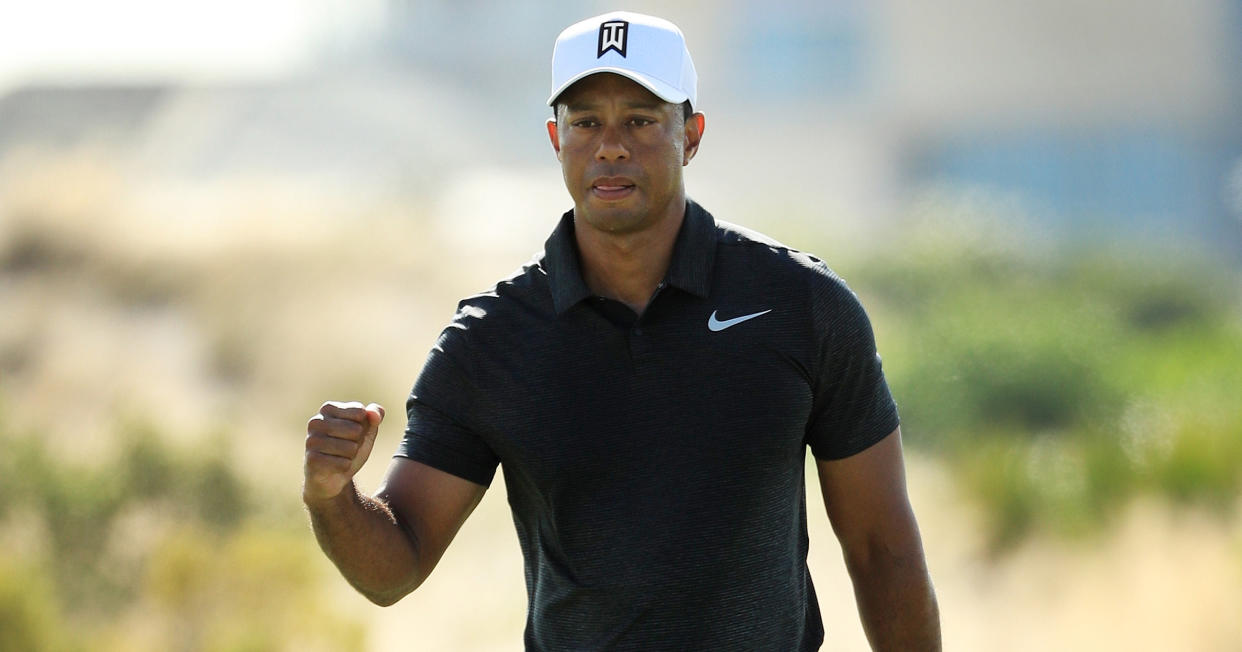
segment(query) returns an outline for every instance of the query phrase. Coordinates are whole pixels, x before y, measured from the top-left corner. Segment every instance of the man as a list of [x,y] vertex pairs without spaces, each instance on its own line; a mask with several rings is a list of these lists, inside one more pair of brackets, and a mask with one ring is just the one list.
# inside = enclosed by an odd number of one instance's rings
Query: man
[[696,108],[696,74],[680,30],[667,21],[631,13],[612,13],[572,25],[557,39],[548,133],[574,204],[549,238],[543,255],[487,293],[465,299],[432,350],[407,403],[407,433],[375,497],[362,496],[351,479],[369,456],[384,410],[373,404],[326,402],[307,426],[304,497],[320,545],[354,587],[378,604],[388,605],[420,586],[501,467],[525,561],[529,606],[524,642],[529,650],[815,650],[823,643],[823,629],[807,565],[804,464],[807,445],[815,455],[826,509],[842,546],[866,633],[876,650],[939,650],[938,611],[906,490],[896,409],[884,380],[868,320],[854,295],[820,260],[719,221],[686,197],[681,170],[697,153],[706,122]]

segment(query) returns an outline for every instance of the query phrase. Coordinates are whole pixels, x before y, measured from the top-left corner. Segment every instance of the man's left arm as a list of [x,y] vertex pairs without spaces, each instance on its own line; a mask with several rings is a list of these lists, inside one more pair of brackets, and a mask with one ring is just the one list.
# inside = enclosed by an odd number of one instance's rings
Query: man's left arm
[[864,630],[873,649],[879,651],[941,651],[939,610],[927,567],[918,528],[907,493],[899,427],[879,442],[852,456],[836,460],[816,460],[821,488],[830,522],[842,546],[847,569],[851,577]]

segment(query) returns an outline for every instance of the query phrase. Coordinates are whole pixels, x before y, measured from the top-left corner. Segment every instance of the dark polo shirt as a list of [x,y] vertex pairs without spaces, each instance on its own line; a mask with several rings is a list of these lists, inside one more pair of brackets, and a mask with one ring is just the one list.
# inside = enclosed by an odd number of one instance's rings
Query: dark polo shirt
[[433,348],[407,402],[408,428],[397,453],[486,486],[501,465],[524,559],[529,602],[525,639],[527,650],[815,650],[823,640],[823,629],[806,561],[807,549],[804,467],[806,446],[821,460],[857,454],[894,430],[899,420],[884,378],[869,322],[855,295],[820,260],[713,217],[690,201],[665,280],[641,317],[620,303],[594,296],[582,278],[570,210],[545,244],[545,253],[488,292],[465,299]]

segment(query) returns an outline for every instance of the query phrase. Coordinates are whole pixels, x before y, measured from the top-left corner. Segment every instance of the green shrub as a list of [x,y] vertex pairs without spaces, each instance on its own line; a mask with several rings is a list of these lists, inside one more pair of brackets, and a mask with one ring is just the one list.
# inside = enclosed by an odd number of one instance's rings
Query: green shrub
[[72,649],[63,634],[63,622],[58,603],[44,573],[35,568],[23,567],[9,556],[0,556],[0,650],[50,652]]
[[915,245],[855,271],[850,280],[873,310],[887,374],[901,409],[907,442],[945,459],[967,490],[983,504],[994,548],[1000,550],[1038,529],[1071,534],[1097,531],[1127,500],[1141,492],[1233,510],[1242,494],[1242,313],[1237,275],[1183,258],[1135,252],[1049,251],[1030,252],[963,239],[968,245],[955,248],[953,238],[941,237],[934,248]]
[[[313,540],[304,530],[260,521],[255,516],[250,489],[225,455],[231,448],[226,437],[209,439],[196,446],[171,446],[170,437],[151,425],[129,423],[121,428],[116,456],[87,463],[67,461],[53,454],[42,438],[0,432],[0,445],[9,453],[0,458],[4,492],[0,522],[15,514],[34,515],[47,542],[21,557],[0,558],[0,650],[64,650],[83,649],[148,650],[361,650],[365,644],[362,626],[339,614],[321,593],[313,560],[318,553]],[[300,511],[291,499],[286,512]]]

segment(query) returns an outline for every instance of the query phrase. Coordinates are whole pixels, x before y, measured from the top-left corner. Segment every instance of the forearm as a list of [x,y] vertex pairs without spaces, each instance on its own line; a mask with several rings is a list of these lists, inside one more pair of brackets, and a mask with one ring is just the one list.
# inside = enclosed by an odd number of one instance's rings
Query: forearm
[[940,652],[941,638],[938,606],[921,547],[917,546],[907,550],[894,550],[877,546],[866,554],[865,558],[847,559],[847,567],[852,578],[861,621],[872,648],[878,652],[899,651]]
[[385,504],[361,494],[351,482],[336,498],[321,502],[306,502],[314,532],[320,546],[350,584],[370,600],[383,606],[393,604],[420,584],[418,545],[412,534],[403,529]]

